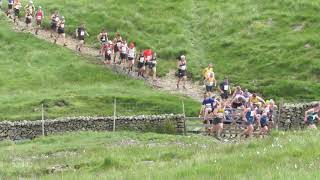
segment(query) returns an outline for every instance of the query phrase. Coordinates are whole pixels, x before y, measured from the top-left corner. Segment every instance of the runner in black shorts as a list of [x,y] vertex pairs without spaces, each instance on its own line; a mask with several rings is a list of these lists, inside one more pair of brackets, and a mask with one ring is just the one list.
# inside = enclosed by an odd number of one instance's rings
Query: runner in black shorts
[[80,52],[81,52],[81,48],[82,48],[84,44],[85,36],[89,36],[89,35],[86,30],[84,24],[82,23],[76,30],[76,37],[78,38],[79,42],[76,46],[76,50]]
[[14,2],[14,0],[8,0],[8,10],[12,10]]
[[57,25],[59,21],[59,18],[58,13],[56,10],[53,15],[51,17],[51,32],[50,37],[53,38],[55,33],[56,33],[57,29]]
[[122,38],[119,32],[118,34],[117,32],[116,36],[113,41],[114,47],[113,45],[114,56],[113,61],[114,63],[118,63],[120,60],[117,61],[116,59],[119,58],[120,54],[120,49],[122,42]]
[[228,78],[225,78],[223,82],[220,84],[219,89],[221,93],[221,97],[223,100],[227,100],[231,92],[230,89],[229,81]]
[[180,84],[181,80],[183,83],[183,87],[185,90],[186,86],[185,88],[186,80],[187,76],[186,75],[187,64],[186,57],[183,55],[182,54],[179,58],[178,65],[177,64],[178,68],[178,74],[177,89],[179,89]]
[[26,28],[27,28],[28,30],[31,25],[33,16],[32,15],[29,11],[27,11],[25,17]]
[[63,15],[57,24],[57,30],[58,34],[55,39],[54,42],[55,44],[59,38],[62,38],[63,40],[63,45],[66,46],[67,46],[65,40],[65,19]]
[[144,55],[142,50],[139,54],[137,68],[138,66],[138,76],[142,76],[144,79],[145,75],[144,77],[145,69],[145,60]]
[[21,4],[19,0],[18,0],[14,1],[13,7],[14,9],[14,23],[18,25],[18,21],[20,12]]

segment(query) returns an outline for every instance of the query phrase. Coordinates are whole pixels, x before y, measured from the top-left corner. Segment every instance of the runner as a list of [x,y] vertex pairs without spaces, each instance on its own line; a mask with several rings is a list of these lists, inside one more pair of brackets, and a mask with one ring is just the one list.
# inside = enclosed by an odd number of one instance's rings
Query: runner
[[100,43],[100,47],[99,56],[102,56],[104,51],[104,45],[105,45],[107,44],[109,40],[108,39],[108,34],[104,28],[97,37],[97,38]]
[[137,68],[138,66],[138,77],[140,76],[144,78],[145,78],[144,73],[145,75],[145,64],[146,66],[144,55],[142,51],[139,53]]
[[14,22],[17,26],[19,22],[18,21],[20,15],[20,11],[21,5],[20,0],[15,0],[13,5],[14,11]]
[[305,114],[304,122],[306,123],[308,128],[311,129],[317,129],[316,124],[315,126],[316,121],[320,121],[319,115],[320,111],[320,103],[317,104],[313,107],[315,108],[312,108],[306,111]]
[[52,14],[51,19],[51,32],[50,36],[52,39],[55,35],[57,29],[57,25],[59,21],[59,16],[57,11],[56,11]]
[[154,81],[156,81],[156,72],[157,58],[157,54],[154,52],[150,61],[149,62],[148,66],[149,70],[149,75],[151,74],[153,82]]
[[273,116],[274,111],[278,108],[277,107],[275,104],[274,100],[270,99],[267,103],[266,101],[266,105],[265,110],[267,114],[269,122],[268,127],[270,131],[272,129],[274,125]]
[[244,93],[241,88],[240,86],[237,86],[235,90],[232,95],[232,99],[236,97],[237,96],[245,94]]
[[243,96],[246,100],[246,102],[249,102],[250,95],[251,96],[253,95],[247,90],[249,89],[245,89],[244,93],[243,91]]
[[199,115],[199,117],[203,117],[204,120],[206,120],[206,115],[207,117],[208,113],[213,111],[216,105],[216,101],[212,98],[210,96],[208,93],[205,93],[204,96],[204,100],[203,100],[201,109]]
[[183,55],[182,54],[179,58],[178,65],[177,64],[178,70],[178,74],[177,89],[181,88],[180,87],[180,83],[182,80],[183,84],[183,88],[186,89],[185,85],[186,85],[187,76],[186,74],[187,64],[186,57]]
[[103,53],[105,58],[104,63],[107,64],[111,64],[111,61],[112,57],[111,59],[112,53],[113,45],[112,41],[108,41],[108,43],[104,45],[103,49]]
[[58,34],[55,38],[54,43],[56,43],[59,38],[62,38],[63,40],[63,46],[67,46],[65,40],[65,19],[63,15],[59,21],[58,20],[57,26],[57,30]]
[[13,8],[14,0],[8,0],[8,10],[12,10]]
[[260,132],[261,133],[259,133],[262,138],[266,135],[267,135],[269,128],[268,130],[268,126],[269,122],[268,124],[269,119],[267,113],[268,112],[262,112],[264,113],[260,116],[259,114],[258,119],[259,127],[261,127]]
[[238,95],[232,99],[231,102],[231,107],[235,109],[238,108],[244,108],[245,104],[246,106],[246,101],[245,97],[242,96],[242,95]]
[[223,100],[227,100],[229,96],[231,93],[230,85],[229,82],[228,78],[225,78],[223,82],[220,84],[219,89],[221,93],[221,97]]
[[132,41],[132,44],[131,42],[128,50],[128,72],[133,71],[133,66],[135,62],[136,54],[136,50],[135,45]]
[[27,10],[25,16],[26,29],[28,30],[30,26],[31,28],[32,23],[31,25],[32,22],[32,19],[33,17],[30,11],[29,13],[29,10]]
[[250,95],[249,102],[250,104],[256,107],[262,107],[260,106],[265,104],[265,102],[262,98],[258,96],[254,93],[253,93],[251,97]]
[[89,36],[89,35],[86,30],[84,24],[82,23],[76,30],[76,36],[79,40],[79,42],[76,46],[76,51],[81,52],[81,48],[82,48],[84,44],[85,36]]
[[120,63],[123,67],[124,70],[126,66],[127,55],[128,53],[128,46],[126,41],[125,40],[121,42],[120,49],[120,59],[121,59]]
[[213,74],[213,64],[212,63],[208,64],[208,65],[205,69],[204,67],[203,73],[203,77],[204,81],[212,72]]
[[35,34],[38,35],[38,32],[41,26],[43,17],[44,17],[44,12],[43,14],[42,8],[43,7],[39,6],[35,16],[36,20]]
[[213,71],[212,74],[211,72],[205,80],[206,90],[207,93],[211,93],[213,92],[213,88],[216,87],[217,83],[217,82],[214,76],[214,75]]
[[114,64],[119,63],[120,63],[120,60],[115,61],[117,60],[116,59],[120,57],[120,49],[122,41],[122,38],[119,32],[118,34],[117,32],[116,36],[113,41],[114,47],[113,45],[114,49],[114,56],[113,60]]
[[150,48],[146,48],[148,49],[144,50],[143,55],[144,53],[145,68],[145,75],[147,75],[146,78],[148,78],[150,73],[150,71],[148,67],[149,67],[149,62],[150,62],[152,58],[153,52]]
[[223,130],[223,122],[225,118],[225,103],[224,102],[220,103],[217,107],[217,108],[214,109],[214,116],[215,116],[213,120],[213,125],[212,132],[215,133],[216,138],[220,140],[221,138],[221,134]]
[[6,14],[9,18],[13,19],[13,8],[14,0],[8,0],[8,11],[7,9]]
[[28,4],[24,7],[25,12],[29,12],[32,16],[33,18],[35,14],[34,15],[35,11],[35,8],[33,4],[33,1],[30,0]]
[[254,123],[254,121],[256,117],[256,113],[254,108],[252,107],[254,106],[250,106],[246,108],[245,108],[242,115],[243,120],[246,122],[247,127],[244,132],[244,135],[246,135],[246,137],[251,137],[254,129],[253,125]]
[[204,96],[204,100],[203,100],[199,115],[199,118],[203,117],[203,122],[205,125],[206,131],[209,131],[210,134],[210,127],[209,129],[211,123],[210,120],[213,120],[213,115],[214,107],[216,104],[215,100],[210,97],[209,94],[205,93]]

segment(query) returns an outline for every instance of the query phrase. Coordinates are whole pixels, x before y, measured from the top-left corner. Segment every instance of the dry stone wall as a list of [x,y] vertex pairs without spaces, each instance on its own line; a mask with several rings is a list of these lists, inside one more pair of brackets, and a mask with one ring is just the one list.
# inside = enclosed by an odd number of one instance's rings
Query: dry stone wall
[[[167,132],[181,134],[184,132],[184,116],[180,115],[159,115],[155,116],[140,116],[120,117],[116,117],[116,130],[133,130],[146,131]],[[44,133],[47,135],[61,133],[65,132],[80,131],[113,131],[113,117],[68,117],[66,118],[62,118],[51,120],[47,120],[43,121],[44,127]],[[8,139],[12,140],[31,139],[42,135],[42,120],[36,121],[18,121],[14,122],[6,121],[0,122],[0,140]]]
[[303,121],[304,119],[305,111],[309,109],[314,107],[318,102],[312,102],[310,103],[290,104],[283,104],[285,105],[281,108],[280,117],[278,124],[279,129],[286,130],[294,130],[303,129],[305,125],[304,125]]

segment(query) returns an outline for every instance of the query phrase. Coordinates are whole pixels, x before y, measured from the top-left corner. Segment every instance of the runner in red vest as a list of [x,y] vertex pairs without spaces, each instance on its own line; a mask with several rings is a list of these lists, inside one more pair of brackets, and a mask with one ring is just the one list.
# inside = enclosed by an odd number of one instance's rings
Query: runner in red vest
[[42,10],[41,6],[39,6],[38,11],[36,13],[35,17],[36,21],[35,34],[37,35],[42,23],[42,20],[44,16],[44,14]]
[[[152,58],[153,52],[149,47],[148,49],[144,50],[143,55],[144,53],[145,67],[148,67],[150,62]],[[148,76],[150,72],[149,69],[150,68],[145,68],[145,74]]]

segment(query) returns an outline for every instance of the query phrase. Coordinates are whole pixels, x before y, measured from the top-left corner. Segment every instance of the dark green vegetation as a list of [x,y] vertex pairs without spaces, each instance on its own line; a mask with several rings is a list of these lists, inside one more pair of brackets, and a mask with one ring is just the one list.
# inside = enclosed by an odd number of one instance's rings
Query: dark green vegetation
[[216,65],[215,71],[219,80],[228,75],[232,83],[246,87],[253,91],[260,92],[265,96],[272,98],[283,97],[287,100],[296,100],[300,99],[309,100],[320,98],[319,88],[320,70],[319,38],[318,34],[320,18],[319,14],[320,8],[320,0],[286,0],[278,1],[248,0],[237,1],[231,0],[222,1],[218,0],[182,0],[178,1],[166,0],[160,1],[138,0],[134,1],[128,0],[117,1],[113,0],[58,0],[54,1],[40,0],[36,2],[44,7],[48,16],[52,10],[57,9],[66,17],[68,33],[73,33],[80,22],[85,22],[91,36],[88,40],[94,44],[96,35],[105,26],[112,36],[117,30],[125,36],[129,36],[129,41],[135,41],[139,47],[151,47],[158,51],[161,59],[160,68],[160,75],[165,74],[168,70],[167,66],[174,66],[175,59],[180,52],[187,53],[189,60],[189,70],[192,74],[193,79],[200,79],[201,69],[205,67],[209,61]]
[[264,140],[254,140],[240,144],[221,144],[209,137],[197,136],[184,136],[162,135],[150,133],[145,134],[130,132],[105,133],[87,132],[57,136],[46,137],[24,142],[0,142],[0,179],[16,179],[20,178],[41,179],[318,179],[320,164],[319,143],[320,133],[316,132],[276,133]]
[[70,50],[63,48],[33,37],[33,35],[13,32],[11,28],[2,15],[0,21],[1,25],[0,30],[0,92],[1,96],[0,101],[0,120],[9,119],[9,120],[36,119],[40,119],[41,115],[40,109],[42,102],[46,110],[45,118],[51,118],[65,116],[96,115],[112,115],[114,97],[116,97],[118,105],[117,107],[118,115],[139,114],[182,113],[181,102],[181,98],[185,99],[187,112],[194,115],[197,110],[198,104],[190,99],[171,95],[164,92],[157,91],[144,84],[143,81],[134,80],[118,74],[114,74],[110,71],[100,66],[91,63],[93,60],[83,58],[78,56]]

